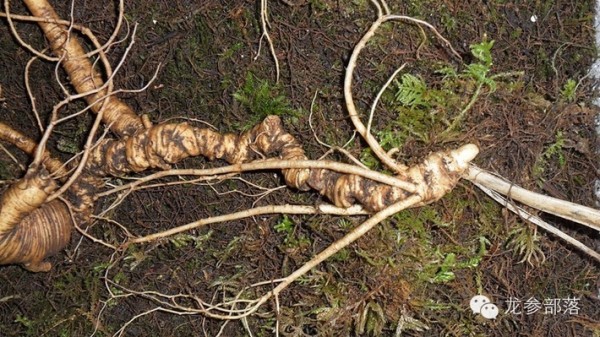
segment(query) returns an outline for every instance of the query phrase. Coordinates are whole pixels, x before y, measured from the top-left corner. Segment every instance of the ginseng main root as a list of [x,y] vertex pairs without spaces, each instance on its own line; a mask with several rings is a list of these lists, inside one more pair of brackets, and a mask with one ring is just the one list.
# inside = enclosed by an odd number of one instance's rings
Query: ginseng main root
[[[192,156],[203,156],[211,159],[223,159],[232,164],[244,163],[263,157],[274,157],[290,161],[307,159],[301,146],[293,136],[284,131],[279,116],[269,116],[261,123],[242,135],[222,134],[206,128],[197,128],[184,123],[155,125],[132,136],[118,140],[112,139],[102,141],[92,151],[83,175],[69,190],[76,213],[77,221],[86,221],[93,203],[93,197],[98,187],[98,177],[122,175],[154,168],[169,169],[170,165]],[[315,189],[339,207],[349,207],[358,203],[366,210],[375,212],[415,194],[419,195],[423,201],[416,206],[436,201],[453,188],[468,165],[478,152],[475,145],[466,145],[456,150],[433,153],[422,162],[400,173],[398,177],[416,186],[414,192],[376,182],[357,175],[345,174],[326,169],[284,169],[283,174],[287,185],[300,190]],[[4,224],[0,224],[0,264],[20,263],[32,271],[48,270],[50,266],[42,260],[61,249],[67,244],[72,223],[68,208],[58,200],[44,205],[44,200],[56,187],[55,181],[50,178],[42,178],[39,172],[32,171],[4,194],[2,213],[16,213]],[[34,251],[28,250],[22,247],[36,247]],[[28,200],[21,204],[14,200]]]
[[[277,116],[269,116],[261,123],[242,135],[222,134],[206,128],[197,128],[186,123],[152,124],[142,118],[110,92],[110,86],[103,82],[100,70],[95,69],[78,40],[58,17],[51,5],[45,0],[24,0],[27,7],[36,16],[53,52],[68,75],[74,88],[87,102],[93,112],[100,114],[104,123],[119,139],[102,139],[95,147],[86,150],[87,160],[72,177],[73,182],[63,196],[69,202],[48,198],[68,176],[71,166],[66,167],[43,151],[24,177],[11,186],[2,196],[0,203],[0,264],[21,264],[30,271],[47,271],[51,265],[43,260],[62,249],[68,244],[73,224],[87,222],[93,210],[96,192],[103,187],[102,177],[123,175],[150,169],[169,169],[170,165],[192,156],[203,156],[211,159],[222,159],[232,164],[246,163],[261,158],[277,158],[290,162],[308,159],[299,142],[283,129],[281,121]],[[314,189],[340,207],[348,207],[359,203],[366,211],[375,212],[413,196],[420,201],[416,206],[436,201],[453,188],[479,150],[473,145],[465,145],[459,149],[431,154],[420,164],[398,171],[395,179],[412,188],[403,188],[374,181],[355,174],[340,173],[331,168],[287,168],[282,170],[286,185],[303,191]],[[35,151],[36,142],[0,123],[0,139],[9,142],[30,154]],[[105,64],[107,74],[111,74],[110,65]],[[104,51],[98,50],[101,59]]]

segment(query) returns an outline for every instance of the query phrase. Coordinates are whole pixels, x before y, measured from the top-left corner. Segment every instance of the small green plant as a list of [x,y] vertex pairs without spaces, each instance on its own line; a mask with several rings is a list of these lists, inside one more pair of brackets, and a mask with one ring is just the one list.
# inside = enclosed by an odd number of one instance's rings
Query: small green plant
[[443,137],[447,136],[452,132],[456,130],[465,117],[467,113],[472,107],[479,97],[484,87],[488,87],[490,92],[494,92],[497,88],[496,78],[506,76],[512,74],[498,74],[493,76],[489,76],[493,62],[491,52],[494,42],[493,40],[489,41],[484,39],[481,43],[470,45],[471,54],[478,60],[467,66],[464,72],[457,77],[461,78],[474,84],[475,88],[469,101],[453,119],[449,126],[440,134]]
[[345,248],[343,249],[342,249],[338,252],[332,256],[332,261],[343,262],[348,260],[351,256],[350,250],[349,250]]
[[490,68],[493,63],[491,52],[491,50],[494,44],[494,40],[488,41],[484,38],[482,42],[475,44],[470,45],[470,50],[472,55],[480,62],[469,65],[470,69],[475,65],[479,64],[481,68],[484,67],[484,71],[483,75],[487,74]]
[[30,329],[34,326],[34,322],[25,316],[18,314],[13,322],[18,323],[29,329]]
[[275,231],[279,233],[285,233],[284,243],[287,248],[294,248],[310,244],[310,240],[303,235],[297,236],[295,232],[295,225],[292,219],[287,216],[288,215],[284,215],[281,219],[274,227]]
[[470,48],[472,54],[478,61],[468,65],[464,74],[468,77],[476,80],[477,85],[487,85],[491,91],[496,91],[496,82],[490,77],[488,75],[493,64],[491,52],[491,48],[493,47],[494,41],[485,41],[485,40],[480,43],[471,45]]
[[413,108],[422,106],[426,108],[430,106],[426,95],[428,91],[427,85],[422,78],[407,73],[402,75],[395,97],[398,102],[410,108]]
[[540,246],[539,238],[535,227],[525,226],[521,226],[510,232],[510,237],[506,244],[507,248],[512,249],[515,253],[521,257],[520,263],[527,261],[530,265],[541,264],[545,261],[545,256]]
[[[383,148],[387,150],[401,146],[411,136],[424,143],[429,143],[433,140],[443,141],[449,137],[457,130],[467,114],[485,89],[491,93],[497,89],[496,78],[515,75],[511,73],[490,75],[493,63],[491,50],[495,42],[485,40],[479,43],[471,45],[470,49],[475,61],[465,66],[463,70],[459,72],[455,67],[447,64],[438,64],[434,73],[441,76],[441,81],[432,86],[428,85],[421,76],[405,73],[395,82],[396,88],[393,98],[398,114],[396,121],[384,129],[375,133]],[[376,159],[367,151],[360,156],[368,167],[376,167]],[[465,106],[465,95],[469,96]]]
[[226,60],[232,58],[239,50],[243,48],[243,44],[241,42],[237,42],[239,43],[236,43],[229,48],[228,48],[220,55],[220,59],[222,60]]
[[361,162],[362,163],[369,168],[373,170],[378,170],[380,167],[380,163],[379,161],[370,148],[365,148],[367,149],[362,150],[359,158]]
[[283,215],[282,219],[274,226],[274,229],[279,233],[286,233],[284,234],[289,235],[293,234],[294,227],[294,223],[293,222],[287,215]]
[[[376,134],[382,146],[386,149],[401,146],[409,136],[414,137],[425,143],[430,142],[429,136],[429,132],[440,127],[439,123],[443,121],[444,112],[448,105],[453,105],[458,95],[443,87],[439,88],[429,87],[421,77],[410,74],[403,74],[398,82],[396,82],[397,89],[394,99],[397,106],[398,118],[394,124]],[[393,132],[398,128],[402,128],[402,132]]]
[[571,102],[575,101],[576,95],[577,83],[576,81],[572,79],[568,79],[566,83],[564,84],[562,89],[560,92],[560,96],[563,100],[567,102]]
[[537,179],[539,184],[542,184],[545,180],[543,177],[544,172],[552,159],[555,158],[559,168],[564,168],[566,161],[564,153],[564,148],[565,140],[562,131],[557,131],[554,142],[540,155],[534,164],[532,170],[533,176]]
[[276,86],[270,85],[268,81],[260,80],[250,73],[246,77],[244,85],[233,94],[234,99],[241,103],[247,109],[251,112],[251,116],[239,127],[244,131],[255,125],[260,121],[269,115],[275,115],[288,118],[297,118],[301,116],[301,112],[291,107],[291,104],[285,96],[280,94]]
[[182,233],[175,236],[169,239],[169,240],[177,249],[185,247],[193,243],[195,249],[201,249],[204,247],[204,243],[210,239],[214,231],[210,230],[205,234],[196,236]]
[[145,251],[136,249],[137,248],[131,248],[134,246],[129,246],[128,250],[128,254],[125,258],[124,256],[125,266],[129,269],[127,270],[132,271],[136,268],[142,263],[147,260],[148,257]]
[[566,163],[563,151],[565,139],[561,131],[557,131],[554,143],[549,146],[543,153],[543,158],[550,159],[555,156],[561,169],[565,164]]
[[456,265],[456,255],[453,253],[448,253],[445,257],[439,268],[438,272],[435,275],[431,280],[431,282],[436,283],[445,283],[451,281],[455,279],[455,274],[452,270]]
[[455,279],[455,271],[466,268],[470,269],[475,268],[479,265],[482,259],[485,255],[487,251],[486,245],[491,244],[483,235],[479,239],[479,249],[476,255],[464,261],[457,261],[456,254],[451,252],[446,255],[438,270],[434,277],[430,281],[433,283],[445,283]]
[[239,236],[235,236],[227,245],[222,251],[216,252],[215,251],[214,255],[218,260],[216,266],[219,267],[233,256],[235,256],[235,253],[239,251],[242,240],[243,239]]

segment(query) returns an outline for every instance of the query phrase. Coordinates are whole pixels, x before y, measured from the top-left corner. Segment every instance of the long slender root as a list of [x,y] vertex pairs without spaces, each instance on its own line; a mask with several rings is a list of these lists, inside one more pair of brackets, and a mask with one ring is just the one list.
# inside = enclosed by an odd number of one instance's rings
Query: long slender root
[[70,33],[66,27],[57,23],[60,19],[50,4],[44,0],[25,0],[25,3],[33,15],[46,20],[38,22],[51,46],[53,51],[61,60],[61,65],[69,75],[71,82],[79,94],[90,93],[84,98],[92,106],[92,110],[97,113],[104,106],[103,121],[116,133],[122,135],[131,135],[144,127],[141,118],[125,103],[113,96],[107,95],[109,91],[104,85],[101,74],[93,66],[82,46]]
[[[239,136],[234,134],[220,134],[210,129],[193,127],[185,123],[156,125],[134,135],[120,140],[104,140],[92,151],[84,173],[70,190],[77,222],[85,222],[91,213],[95,193],[102,185],[99,177],[110,175],[117,176],[132,172],[138,172],[153,168],[168,169],[170,165],[191,156],[204,156],[210,159],[223,159],[234,164],[252,161],[257,158],[277,156],[288,161],[307,160],[303,149],[294,137],[284,131],[279,116],[269,116],[261,123],[249,131]],[[283,169],[283,175],[288,186],[302,190],[314,189],[331,200],[336,206],[346,208],[358,203],[367,211],[375,212],[415,195],[419,196],[420,201],[416,206],[432,202],[440,198],[453,188],[478,151],[475,145],[466,145],[456,150],[433,153],[422,162],[398,174],[398,178],[409,183],[415,190],[408,190],[376,182],[354,174],[341,174],[328,169],[295,168]],[[18,259],[13,257],[0,259],[0,263],[20,263],[37,265],[44,258],[62,248],[68,241],[68,235],[62,235],[73,226],[68,210],[61,203],[51,202],[52,207],[38,208],[56,186],[52,179],[41,180],[41,175],[32,173],[30,178],[24,178],[3,196],[7,211],[14,210],[15,216],[5,216],[8,222],[0,227],[7,242],[12,242],[13,233],[30,230],[42,243],[34,243],[34,237],[19,237],[16,244],[27,245],[33,244],[48,250],[34,254],[24,254]],[[56,230],[52,229],[47,220],[32,225],[20,223],[24,214],[35,214],[34,209],[40,214],[35,216],[52,219]],[[25,205],[15,204],[15,200],[21,200],[24,196],[15,196],[17,192],[21,194],[29,193],[33,195]],[[42,267],[32,267],[28,269],[44,270],[50,266],[46,264]],[[58,239],[57,244],[47,244],[50,239]],[[58,237],[55,232],[62,233]]]
[[[10,143],[29,155],[34,155],[37,143],[20,132],[3,123],[0,122],[0,140]],[[45,151],[43,156],[42,163],[46,169],[54,175],[60,177],[66,174],[65,168],[62,162],[52,157],[49,152]]]

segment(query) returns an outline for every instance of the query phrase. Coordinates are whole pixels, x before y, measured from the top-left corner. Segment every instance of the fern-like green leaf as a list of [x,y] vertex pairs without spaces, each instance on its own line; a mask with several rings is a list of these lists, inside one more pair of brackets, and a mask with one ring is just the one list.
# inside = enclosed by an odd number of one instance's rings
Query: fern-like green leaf
[[427,91],[427,86],[423,79],[419,77],[409,74],[403,74],[400,81],[398,85],[398,90],[396,94],[396,100],[402,104],[406,106],[411,108],[419,106],[428,106],[424,96]]

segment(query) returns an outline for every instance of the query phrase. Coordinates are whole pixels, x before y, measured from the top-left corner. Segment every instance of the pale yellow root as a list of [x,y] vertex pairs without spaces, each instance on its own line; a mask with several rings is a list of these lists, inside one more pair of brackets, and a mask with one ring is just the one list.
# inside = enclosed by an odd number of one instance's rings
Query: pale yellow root
[[30,169],[25,177],[21,179],[4,192],[0,201],[0,264],[20,263],[27,269],[33,271],[48,271],[51,265],[43,260],[47,257],[56,253],[65,247],[69,241],[72,225],[69,212],[66,205],[61,201],[57,201],[50,203],[45,203],[47,197],[56,187],[54,181],[48,178],[48,174],[42,170]]
[[[223,159],[232,164],[248,162],[261,156],[270,157],[277,156],[281,159],[290,161],[307,159],[302,148],[293,136],[283,130],[279,116],[269,116],[260,124],[240,136],[233,134],[221,134],[210,129],[193,127],[186,123],[172,124],[160,124],[126,139],[120,140],[106,140],[93,150],[87,168],[90,175],[121,175],[131,172],[139,172],[151,168],[169,169],[171,163],[176,163],[188,157],[201,155],[210,159]],[[337,206],[346,208],[358,203],[369,211],[377,211],[417,193],[424,200],[419,205],[437,200],[451,189],[457,182],[466,165],[478,152],[476,146],[468,145],[458,150],[436,153],[429,156],[422,164],[417,165],[398,173],[399,178],[419,187],[418,191],[411,191],[375,182],[357,175],[341,174],[325,169],[284,169],[283,172],[287,186],[303,190],[315,189],[332,201]]]
[[54,54],[60,58],[62,67],[68,73],[71,83],[79,94],[92,93],[84,98],[92,106],[92,110],[97,113],[103,105],[103,122],[107,125],[116,133],[122,135],[131,135],[144,128],[141,118],[126,104],[114,96],[107,96],[108,89],[98,90],[104,83],[101,75],[93,66],[77,38],[71,35],[64,25],[52,23],[61,20],[52,7],[46,0],[24,0],[25,4],[33,15],[47,20],[47,22],[38,22],[51,46]]
[[[34,155],[37,143],[20,132],[3,123],[0,122],[0,140],[2,140],[12,144],[24,152],[30,155]],[[66,171],[62,162],[51,157],[49,152],[45,151],[42,159],[42,163],[46,169],[54,175],[61,177],[65,175]]]

